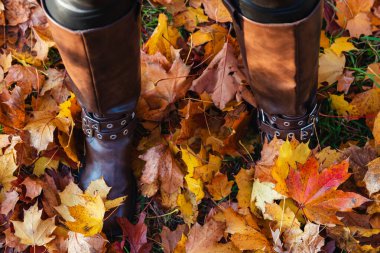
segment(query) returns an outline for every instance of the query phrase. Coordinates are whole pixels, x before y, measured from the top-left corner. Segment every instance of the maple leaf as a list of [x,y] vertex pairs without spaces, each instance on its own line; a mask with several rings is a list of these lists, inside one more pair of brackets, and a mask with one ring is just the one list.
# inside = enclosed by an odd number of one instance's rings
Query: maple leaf
[[4,127],[4,132],[9,133],[14,133],[21,130],[25,125],[25,117],[26,119],[25,110],[25,105],[24,101],[25,97],[25,94],[23,94],[22,90],[19,86],[15,86],[12,92],[5,88],[1,91],[0,96],[0,119],[1,123]]
[[47,78],[40,91],[40,97],[44,96],[46,94],[50,94],[58,104],[60,104],[66,101],[69,96],[74,97],[68,90],[64,84],[65,79],[65,75],[64,71],[50,68],[43,72],[46,74]]
[[6,87],[8,87],[15,83],[20,87],[21,87],[22,93],[25,96],[31,93],[32,89],[39,90],[41,89],[44,83],[44,76],[40,74],[37,68],[31,66],[13,65],[11,65],[13,66],[9,69],[8,74],[4,80],[6,84]]
[[35,36],[36,42],[31,50],[36,53],[35,57],[40,60],[43,61],[47,59],[49,50],[51,47],[55,46],[55,43],[52,37],[51,33],[49,29],[44,27],[45,28],[32,27],[32,30]]
[[6,148],[4,152],[0,149],[0,184],[5,191],[7,191],[11,189],[11,182],[17,178],[13,175],[17,168],[18,167],[16,163],[17,159],[17,153],[15,149],[13,148],[15,147],[17,143],[21,142],[21,139],[13,136],[11,145]]
[[198,25],[199,23],[203,23],[208,21],[208,18],[204,13],[202,8],[198,8],[188,7],[186,11],[182,12],[174,17],[174,26],[177,27],[184,26],[187,31],[192,32],[193,32]]
[[333,51],[330,49],[325,49],[325,53],[324,54],[320,54],[319,61],[319,77],[318,79],[319,83],[326,82],[330,84],[331,84],[337,81],[339,77],[343,72],[346,63],[346,59],[344,55],[338,55]]
[[176,59],[173,57],[171,48],[177,46],[177,41],[180,37],[179,31],[175,28],[168,24],[168,17],[164,14],[160,13],[158,19],[158,24],[156,28],[151,36],[144,46],[144,50],[150,55],[154,55],[159,52],[165,56],[170,62]]
[[197,156],[194,153],[191,149],[187,147],[188,148],[182,148],[181,151],[182,155],[182,159],[185,163],[187,167],[187,172],[189,173],[185,176],[185,180],[187,184],[187,189],[188,187],[189,191],[195,194],[197,203],[201,201],[205,195],[205,194],[203,190],[203,183],[201,179],[194,178],[194,173],[196,168],[202,166],[203,164],[201,159]]
[[207,222],[202,226],[200,224],[196,223],[190,230],[186,244],[186,253],[196,253],[200,252],[205,253],[210,253],[221,252],[228,253],[241,252],[231,244],[219,244],[218,241],[223,237],[223,233],[225,229],[225,223],[215,221],[212,219]]
[[4,1],[5,11],[6,9],[5,15],[8,22],[8,25],[15,26],[19,24],[23,23],[29,20],[31,13],[31,8],[39,6],[37,2],[33,0],[6,0]]
[[338,186],[347,180],[351,176],[348,173],[348,162],[344,161],[338,165],[334,165],[324,170],[320,174],[318,171],[319,165],[317,160],[312,157],[303,165],[299,165],[298,170],[294,169],[290,170],[289,175],[286,181],[288,188],[289,196],[295,200],[308,219],[321,224],[342,224],[336,216],[336,211],[348,212],[369,200],[361,196],[359,194],[337,190]]
[[248,222],[241,216],[234,212],[232,208],[227,208],[224,212],[225,217],[226,221],[226,228],[225,232],[232,234],[231,240],[236,247],[241,251],[246,250],[260,250],[264,252],[271,252],[271,247],[268,241],[264,235],[256,229],[248,224]]
[[372,132],[375,140],[375,144],[377,149],[380,150],[380,112],[379,112],[376,117],[374,124],[374,126]]
[[16,204],[19,199],[19,196],[17,192],[16,191],[12,191],[6,192],[5,191],[3,188],[0,192],[0,214],[6,215],[13,210],[14,210]]
[[135,225],[131,224],[126,218],[117,218],[117,221],[122,229],[123,233],[122,249],[124,246],[125,240],[128,240],[131,249],[131,253],[139,253],[150,252],[151,248],[152,248],[152,244],[147,242],[147,227],[144,223],[144,222],[146,215],[145,213],[141,213],[139,217],[139,222]]
[[256,207],[260,209],[262,213],[265,213],[265,206],[268,202],[269,204],[274,202],[274,200],[278,200],[284,198],[281,194],[274,190],[275,186],[273,183],[267,182],[262,182],[258,179],[257,178],[254,182],[252,187],[251,200],[256,206]]
[[165,226],[163,227],[161,232],[160,235],[162,243],[162,246],[165,253],[169,253],[174,252],[174,253],[178,252],[178,244],[184,236],[183,234],[185,227],[184,225],[180,225],[176,230],[172,231],[167,227]]
[[5,73],[7,73],[10,68],[11,68],[12,64],[12,54],[4,51],[0,53],[0,65]]
[[226,197],[231,193],[232,187],[234,183],[233,181],[228,181],[228,179],[227,175],[221,173],[217,173],[214,177],[209,185],[207,185],[207,188],[209,192],[212,196],[214,200],[218,201]]
[[355,78],[353,75],[354,71],[348,71],[346,70],[338,79],[337,91],[339,92],[343,92],[346,94],[348,93],[349,89],[350,88],[352,83],[354,82]]
[[71,231],[81,233],[87,236],[91,236],[101,232],[103,225],[103,220],[105,212],[110,209],[119,206],[125,199],[125,197],[121,197],[113,200],[107,200],[106,198],[111,188],[107,186],[103,178],[93,181],[92,181],[84,193],[77,185],[72,182],[64,189],[64,191],[59,193],[61,204],[60,206],[55,207],[56,211],[66,220],[65,224]]
[[379,191],[380,191],[380,183],[379,185],[380,179],[380,158],[377,158],[368,164],[368,170],[364,178],[364,180],[367,189],[370,194],[371,195]]
[[321,236],[319,235],[320,225],[317,225],[310,222],[307,222],[302,233],[289,236],[286,237],[286,243],[291,246],[288,247],[290,248],[292,253],[316,253],[321,252],[321,248],[323,247],[325,243],[325,239]]
[[330,47],[330,48],[336,55],[341,56],[342,54],[342,52],[347,52],[353,50],[358,50],[353,44],[352,42],[348,42],[348,40],[351,38],[347,37],[339,37],[341,38],[337,38],[334,42]]
[[200,94],[205,91],[210,94],[214,103],[218,108],[223,109],[225,108],[227,103],[231,101],[236,95],[238,93],[239,87],[245,78],[243,74],[238,67],[238,62],[234,54],[234,49],[229,43],[225,43],[223,48],[215,57],[211,62],[207,68],[198,79],[194,80],[191,89],[192,90]]
[[198,214],[197,205],[197,203],[195,195],[189,192],[185,191],[184,193],[178,195],[177,200],[177,204],[183,218],[186,224],[193,224],[195,221]]
[[371,9],[374,4],[374,0],[336,0],[336,9],[337,9],[336,13],[338,18],[337,22],[340,26],[349,30],[351,36],[355,37],[359,37],[361,34],[370,35],[372,34],[370,20],[368,14],[371,10]]
[[230,14],[226,7],[224,5],[222,1],[223,0],[201,0],[202,3],[204,7],[205,11],[209,18],[210,18],[220,23],[228,22],[232,22],[232,19]]
[[159,53],[152,56],[142,53],[142,57],[141,61],[142,65],[142,75],[141,94],[137,108],[137,114],[143,119],[157,121],[161,121],[168,113],[167,109],[180,98],[184,97],[191,84],[185,80],[190,71],[190,67],[185,64],[180,57],[179,50],[174,50],[173,47],[171,52],[173,56],[174,62],[170,65],[163,55]]
[[37,180],[33,180],[32,178],[28,177],[20,184],[23,185],[24,185],[26,189],[26,193],[25,196],[31,198],[29,199],[33,199],[40,195],[42,191],[42,187],[39,181]]
[[295,214],[290,208],[286,206],[285,202],[284,202],[279,205],[275,203],[270,204],[266,204],[264,216],[264,219],[272,220],[274,224],[272,224],[275,229],[279,229],[281,233],[282,232],[285,231],[293,233],[291,234],[298,233],[296,234],[302,233],[302,229],[301,231],[300,226],[301,225]]
[[26,245],[37,246],[42,246],[54,239],[54,236],[51,236],[52,232],[56,229],[55,222],[55,217],[50,218],[45,220],[41,220],[42,210],[38,210],[38,203],[26,210],[24,210],[24,222],[18,221],[11,221],[15,229],[15,235],[22,240],[20,242]]
[[104,252],[105,250],[106,240],[100,235],[99,234],[87,237],[82,234],[69,231],[68,234],[68,252],[71,253],[78,252],[83,253],[87,253]]
[[380,88],[380,63],[373,63],[369,65],[368,66],[367,70],[366,75],[367,73],[366,79],[370,78],[371,79],[372,79],[374,83],[374,87]]
[[238,201],[239,208],[247,208],[250,206],[252,190],[253,184],[252,185],[253,179],[253,175],[255,172],[254,168],[252,168],[248,170],[242,168],[239,172],[235,177],[235,180],[239,189],[239,190],[236,197]]
[[344,99],[344,95],[336,95],[330,94],[331,103],[331,107],[335,110],[336,110],[337,114],[341,116],[351,116],[358,115],[359,113],[356,107],[355,107],[349,103]]

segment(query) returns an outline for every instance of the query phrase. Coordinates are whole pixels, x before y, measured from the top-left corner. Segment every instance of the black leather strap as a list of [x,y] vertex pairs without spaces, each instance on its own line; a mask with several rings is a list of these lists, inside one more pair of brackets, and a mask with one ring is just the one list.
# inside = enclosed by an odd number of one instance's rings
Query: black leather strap
[[95,118],[89,113],[84,109],[82,111],[82,129],[87,137],[94,137],[100,140],[116,140],[130,135],[136,127],[137,123],[134,112],[130,113],[127,113],[120,118],[116,120],[100,120]]
[[261,109],[259,109],[258,116],[258,124],[259,128],[265,136],[269,139],[273,139],[275,136],[280,139],[290,139],[295,138],[303,142],[309,140],[314,134],[314,126],[318,121],[318,115],[319,109],[316,104],[308,113],[301,117],[288,117],[281,115],[271,115],[266,113]]

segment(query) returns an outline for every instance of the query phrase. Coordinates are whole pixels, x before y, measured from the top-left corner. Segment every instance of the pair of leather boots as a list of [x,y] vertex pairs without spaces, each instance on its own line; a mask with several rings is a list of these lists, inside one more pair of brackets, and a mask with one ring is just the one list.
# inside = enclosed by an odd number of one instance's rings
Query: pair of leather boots
[[[80,185],[85,189],[92,180],[103,177],[108,185],[113,186],[109,197],[114,198],[127,195],[127,201],[104,223],[104,230],[110,237],[119,231],[115,217],[131,217],[135,211],[136,185],[131,166],[130,153],[133,132],[136,126],[136,120],[134,112],[140,92],[140,4],[136,4],[126,15],[110,25],[86,30],[70,30],[57,23],[48,13],[50,28],[68,73],[73,82],[72,89],[83,109],[82,118],[84,132],[86,136],[86,159],[85,168],[80,176]],[[293,137],[303,141],[308,140],[313,133],[315,121],[317,117],[316,96],[320,30],[321,26],[321,3],[305,18],[292,23],[266,24],[255,22],[241,15],[229,0],[223,0],[233,19],[235,30],[251,86],[259,106],[258,120],[259,128],[266,137],[271,138],[275,136],[284,139]]]

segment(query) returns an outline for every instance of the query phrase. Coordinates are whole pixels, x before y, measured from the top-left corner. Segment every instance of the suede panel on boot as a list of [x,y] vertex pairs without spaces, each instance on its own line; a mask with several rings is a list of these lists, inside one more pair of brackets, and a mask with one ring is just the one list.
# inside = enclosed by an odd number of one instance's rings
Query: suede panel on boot
[[259,107],[269,114],[273,115],[302,116],[306,114],[311,105],[315,103],[315,98],[318,82],[318,61],[319,53],[320,33],[322,22],[321,1],[309,16],[299,21],[293,23],[275,24],[268,24],[258,23],[248,19],[239,14],[229,1],[225,0],[225,4],[233,16],[235,29],[246,68],[249,73],[249,80]]
[[136,4],[127,15],[112,24],[103,27],[86,30],[71,30],[66,28],[55,22],[53,18],[48,16],[50,28],[68,73],[75,85],[71,87],[77,97],[82,107],[86,108],[89,112],[101,115],[122,113],[128,111],[133,111],[140,93],[140,86],[133,85],[140,82],[140,64],[135,63],[140,61],[140,5]]

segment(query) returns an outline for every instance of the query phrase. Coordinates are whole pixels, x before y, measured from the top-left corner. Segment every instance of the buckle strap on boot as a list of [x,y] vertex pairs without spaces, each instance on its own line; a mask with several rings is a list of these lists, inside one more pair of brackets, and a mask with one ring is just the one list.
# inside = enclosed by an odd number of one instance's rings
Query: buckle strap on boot
[[289,118],[279,115],[272,115],[268,114],[261,109],[259,109],[258,114],[258,125],[260,130],[271,140],[275,136],[280,139],[286,140],[288,138],[290,139],[295,138],[300,141],[306,141],[310,139],[314,134],[314,126],[318,119],[318,107],[316,104],[313,109],[302,117],[294,118]]
[[120,119],[114,120],[100,120],[96,119],[89,113],[84,109],[82,111],[82,129],[87,137],[94,137],[100,140],[116,140],[128,136],[129,133],[132,133],[136,126],[136,120],[134,112],[123,115]]

